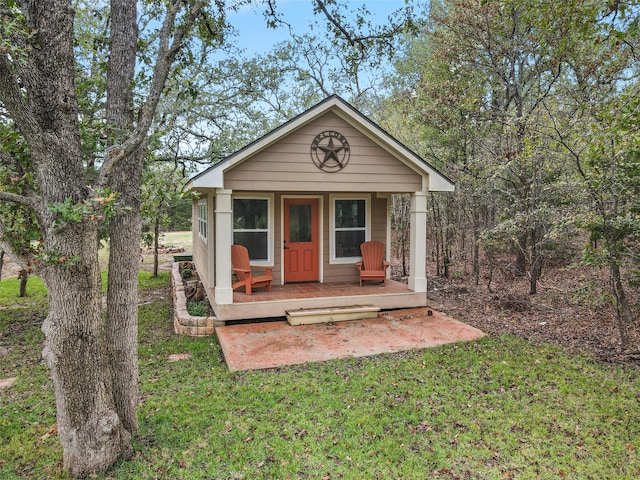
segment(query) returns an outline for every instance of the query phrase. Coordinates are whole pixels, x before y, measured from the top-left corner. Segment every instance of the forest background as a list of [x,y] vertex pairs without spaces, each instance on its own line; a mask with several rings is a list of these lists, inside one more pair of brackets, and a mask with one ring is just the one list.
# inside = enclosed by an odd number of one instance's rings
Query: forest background
[[[339,94],[457,183],[455,194],[431,196],[428,243],[433,276],[454,282],[464,278],[465,288],[482,286],[494,303],[511,311],[541,309],[535,296],[557,290],[560,301],[592,304],[609,344],[619,357],[638,358],[637,313],[640,153],[638,74],[638,2],[573,0],[560,2],[510,0],[410,2],[377,24],[364,4],[331,0],[310,2],[316,15],[306,30],[296,30],[276,2],[83,2],[1,2],[0,58],[0,245],[26,272],[41,275],[49,291],[49,313],[43,327],[47,339],[44,356],[52,370],[65,468],[78,476],[101,470],[130,451],[130,436],[136,432],[137,376],[137,278],[129,265],[138,259],[142,214],[151,232],[166,227],[187,176],[221,159],[331,94]],[[230,11],[255,7],[269,26],[287,31],[290,37],[262,55],[247,55],[237,48]],[[397,275],[406,275],[408,200],[397,195],[392,208]],[[97,254],[98,240],[109,236],[111,243],[106,313],[103,318]],[[568,286],[553,282],[564,275],[580,282]],[[94,446],[96,428],[104,434]]]

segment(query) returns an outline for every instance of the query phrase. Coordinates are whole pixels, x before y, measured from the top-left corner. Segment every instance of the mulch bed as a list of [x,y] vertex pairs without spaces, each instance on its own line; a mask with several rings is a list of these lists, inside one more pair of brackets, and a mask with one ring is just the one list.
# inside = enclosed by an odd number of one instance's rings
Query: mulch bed
[[627,326],[628,341],[624,349],[621,345],[620,334],[614,308],[604,300],[608,285],[606,273],[584,267],[572,268],[561,266],[548,266],[538,287],[538,294],[528,295],[528,278],[516,276],[505,270],[495,274],[491,285],[492,293],[486,287],[486,278],[481,278],[478,287],[470,275],[458,274],[456,280],[447,280],[437,277],[430,278],[428,297],[431,306],[483,331],[489,335],[511,334],[535,344],[551,343],[569,352],[589,353],[601,361],[640,365],[640,320],[637,309],[639,296],[637,289],[627,288],[627,294],[635,314],[635,320]]

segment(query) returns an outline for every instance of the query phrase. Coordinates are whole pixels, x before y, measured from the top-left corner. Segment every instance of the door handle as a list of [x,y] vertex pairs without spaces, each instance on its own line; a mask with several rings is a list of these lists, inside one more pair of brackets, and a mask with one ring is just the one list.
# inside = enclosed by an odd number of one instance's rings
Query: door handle
[[290,248],[286,246],[287,241],[285,240],[283,240],[284,245],[283,248],[285,250]]

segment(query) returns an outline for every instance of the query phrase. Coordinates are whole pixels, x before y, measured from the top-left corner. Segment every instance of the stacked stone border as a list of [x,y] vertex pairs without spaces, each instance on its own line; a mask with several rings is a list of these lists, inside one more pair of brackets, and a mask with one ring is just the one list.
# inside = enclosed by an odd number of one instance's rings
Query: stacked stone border
[[184,262],[174,262],[172,265],[171,277],[173,301],[174,319],[174,330],[176,334],[197,337],[210,336],[215,333],[216,320],[216,316],[200,317],[190,315],[187,310],[187,302],[183,280],[180,271]]

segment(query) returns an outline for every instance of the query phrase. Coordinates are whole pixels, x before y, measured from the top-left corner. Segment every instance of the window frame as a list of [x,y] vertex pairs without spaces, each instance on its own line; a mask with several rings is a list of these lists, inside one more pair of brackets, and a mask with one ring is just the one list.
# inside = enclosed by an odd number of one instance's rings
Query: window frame
[[207,196],[198,200],[197,204],[198,210],[198,216],[197,220],[198,228],[198,236],[204,243],[208,243],[208,201]]
[[[257,266],[273,267],[274,257],[273,253],[274,235],[274,194],[240,193],[237,195],[232,195],[231,236],[231,242],[234,243],[235,232],[265,232],[267,236],[267,258],[258,260],[254,259],[250,259],[250,265]],[[235,200],[267,200],[267,229],[240,229],[236,230],[234,227],[235,221],[235,217],[234,204]]]
[[365,231],[365,241],[369,241],[371,237],[371,194],[329,194],[330,218],[329,233],[330,251],[330,264],[351,264],[362,259],[361,255],[350,257],[337,257],[336,252],[336,232],[341,231],[352,231],[361,229],[336,229],[335,223],[336,201],[341,200],[363,200],[365,203],[365,226],[363,230]]

